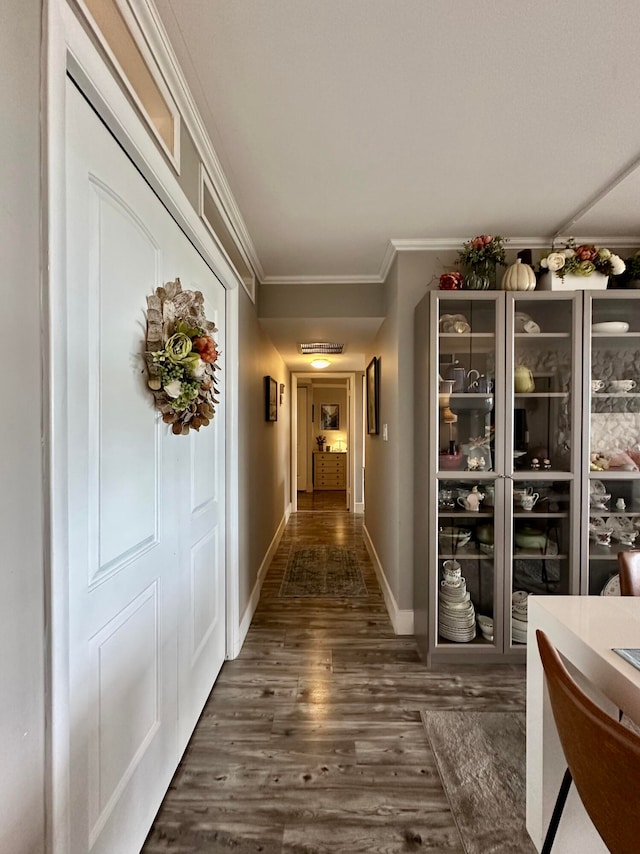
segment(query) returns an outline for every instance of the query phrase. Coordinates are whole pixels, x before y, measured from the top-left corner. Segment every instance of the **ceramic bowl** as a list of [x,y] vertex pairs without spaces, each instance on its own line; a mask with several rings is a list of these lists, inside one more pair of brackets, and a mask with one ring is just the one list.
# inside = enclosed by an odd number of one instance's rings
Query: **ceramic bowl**
[[482,546],[482,544],[493,547],[494,539],[494,528],[492,524],[481,524],[476,526],[475,533],[478,541]]
[[471,531],[467,529],[455,527],[447,527],[439,530],[438,536],[441,547],[445,548],[460,548],[466,545],[469,541],[471,537]]
[[476,618],[477,625],[484,639],[490,642],[494,640],[494,626],[493,619],[479,614]]
[[483,633],[487,631],[493,634],[494,623],[493,618],[483,615],[478,614],[476,618],[477,623]]
[[629,329],[629,323],[622,321],[605,321],[607,322],[592,323],[592,332],[611,334],[625,334]]
[[438,464],[440,470],[460,470],[464,468],[464,457],[461,453],[449,454],[445,452],[441,452],[439,455],[439,460]]
[[523,548],[542,549],[547,545],[548,537],[546,533],[538,529],[530,528],[523,528],[516,531],[514,537],[516,546]]

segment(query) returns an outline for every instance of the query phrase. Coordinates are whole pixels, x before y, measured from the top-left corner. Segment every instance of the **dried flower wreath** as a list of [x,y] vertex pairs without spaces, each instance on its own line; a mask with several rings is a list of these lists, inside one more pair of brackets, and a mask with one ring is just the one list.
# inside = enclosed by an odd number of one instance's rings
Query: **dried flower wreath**
[[187,435],[192,428],[197,431],[204,426],[208,426],[214,415],[218,392],[215,371],[220,369],[217,361],[220,355],[212,335],[218,330],[204,315],[204,297],[200,291],[183,291],[178,277],[176,280],[156,289],[155,294],[147,297],[146,359],[148,370],[148,383],[164,422],[171,425],[174,435]]

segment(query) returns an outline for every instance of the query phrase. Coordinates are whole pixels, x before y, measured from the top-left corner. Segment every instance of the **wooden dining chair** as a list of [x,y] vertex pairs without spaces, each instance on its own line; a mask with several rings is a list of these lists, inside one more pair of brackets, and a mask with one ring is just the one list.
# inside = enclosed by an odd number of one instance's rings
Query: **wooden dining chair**
[[622,596],[640,596],[640,550],[621,551],[617,555],[618,566],[619,570],[620,590]]
[[608,715],[593,702],[579,687],[568,672],[557,651],[543,632],[537,629],[536,635],[556,727],[568,767],[564,777],[545,839],[542,854],[550,853],[572,780],[587,813],[611,854],[636,854],[640,849],[639,821],[640,811],[640,737]]

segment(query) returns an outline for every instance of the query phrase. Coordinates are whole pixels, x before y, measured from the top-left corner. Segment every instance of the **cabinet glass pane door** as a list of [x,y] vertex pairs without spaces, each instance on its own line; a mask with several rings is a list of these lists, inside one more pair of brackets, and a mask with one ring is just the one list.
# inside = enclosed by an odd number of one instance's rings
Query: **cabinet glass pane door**
[[496,299],[474,300],[440,299],[438,303],[438,358],[439,382],[438,405],[438,471],[492,471],[495,467],[495,450],[493,444],[493,429],[495,404],[494,391],[496,363]]
[[526,644],[527,614],[527,600],[529,593],[566,595],[575,592],[576,578],[572,556],[575,552],[571,511],[573,482],[569,480],[550,480],[514,478],[512,499],[513,535],[513,561],[511,593],[511,641],[514,646]]
[[494,513],[495,481],[486,479],[480,482],[453,479],[438,481],[438,577],[437,644],[473,643],[491,645],[494,641],[495,570],[494,563]]
[[616,556],[618,551],[640,547],[640,383],[640,293],[621,291],[607,294],[607,298],[591,296],[590,329],[586,330],[591,342],[590,382],[588,392],[590,396],[589,451],[584,463],[589,467],[588,511],[589,515],[588,550],[589,557],[588,594],[618,593]]
[[512,301],[513,347],[513,470],[573,471],[572,436],[573,431],[572,396],[575,369],[574,358],[574,336],[575,298],[557,299],[541,299],[538,293],[534,301],[523,296]]

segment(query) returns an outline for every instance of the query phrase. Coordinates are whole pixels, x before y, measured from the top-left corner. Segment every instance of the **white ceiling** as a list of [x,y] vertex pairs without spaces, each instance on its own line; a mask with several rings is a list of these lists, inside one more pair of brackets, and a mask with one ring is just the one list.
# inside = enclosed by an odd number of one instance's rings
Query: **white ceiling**
[[[249,235],[251,256],[263,283],[321,279],[378,281],[391,239],[467,240],[479,232],[547,239],[566,227],[565,236],[640,236],[640,111],[637,107],[640,78],[640,2],[630,0],[528,0],[154,0],[204,122]],[[297,332],[290,322],[271,322],[269,331],[291,368]],[[359,339],[351,349],[366,352],[366,342]]]
[[[636,109],[640,79],[640,3],[636,0],[530,0],[263,0],[154,0],[246,224],[266,280],[315,276],[378,276],[389,238],[468,238],[480,232],[542,237],[551,235],[640,156],[640,110]],[[588,218],[589,230],[611,234],[612,218],[618,231],[640,235],[639,173],[612,204],[597,207]]]
[[371,342],[374,339],[383,318],[327,318],[262,318],[259,322],[291,371],[307,371],[313,356],[304,356],[298,351],[297,344],[303,342],[325,342],[346,344],[342,354],[325,356],[332,363],[327,370],[334,371],[360,371],[364,369]]

